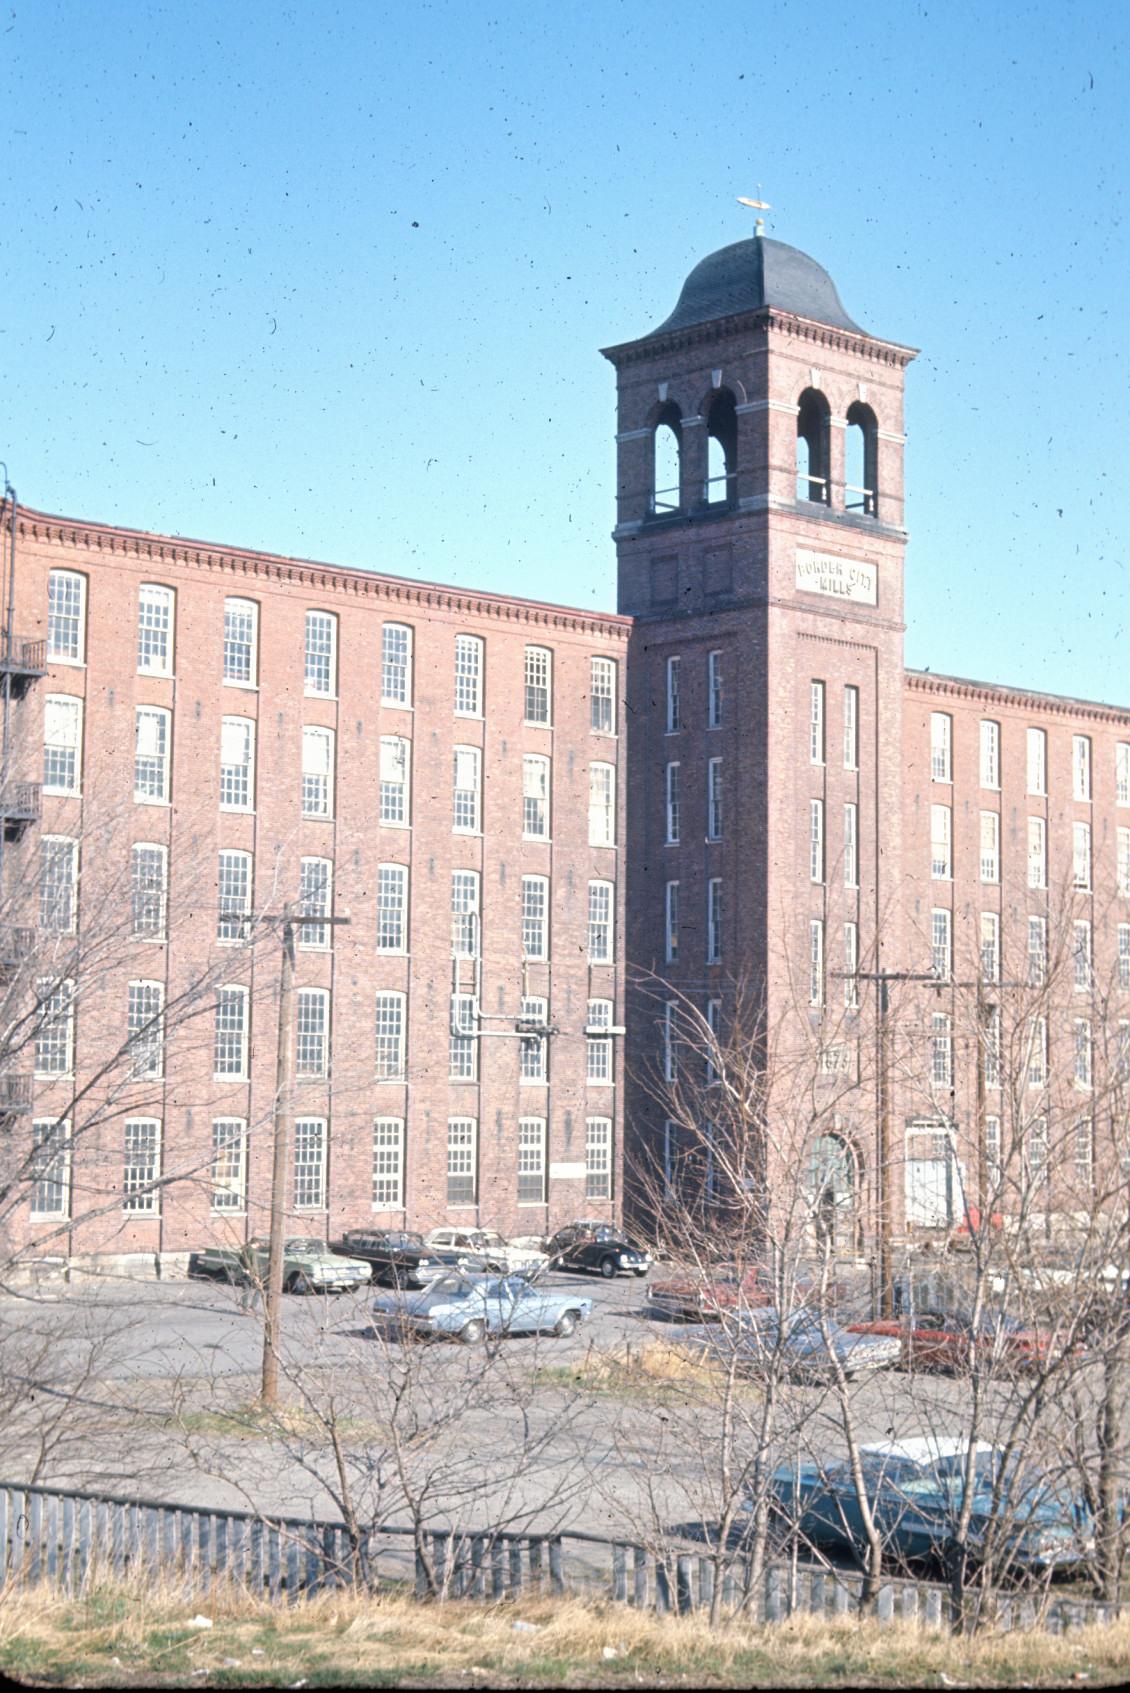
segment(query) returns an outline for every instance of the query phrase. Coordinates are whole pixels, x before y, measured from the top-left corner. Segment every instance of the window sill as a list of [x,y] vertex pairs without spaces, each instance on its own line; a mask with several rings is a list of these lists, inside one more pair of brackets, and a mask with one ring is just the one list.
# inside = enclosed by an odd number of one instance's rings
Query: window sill
[[53,654],[48,651],[45,655],[46,666],[58,666],[82,670],[87,668],[86,660],[76,659]]
[[75,1077],[74,1070],[64,1072],[54,1073],[33,1072],[33,1080],[37,1083],[42,1083],[46,1085],[50,1085],[62,1083],[73,1084]]
[[253,682],[224,677],[222,680],[222,685],[244,691],[255,693],[259,693],[259,685]]
[[140,796],[135,793],[134,798],[134,803],[138,805],[143,805],[154,808],[158,808],[171,809],[171,800],[167,799],[160,799],[144,796]]
[[552,730],[553,726],[552,722],[539,720],[532,720],[528,719],[523,719],[523,727],[537,729]]
[[472,712],[462,711],[455,709],[452,715],[465,721],[484,721],[484,713],[480,712]]
[[[405,702],[387,699],[382,697],[379,703],[382,709],[392,709],[411,713],[414,712],[414,706]],[[398,1209],[404,1209],[403,1206]]]
[[470,829],[453,825],[452,830],[452,834],[465,838],[483,838],[483,830],[480,828]]
[[303,698],[305,699],[337,704],[339,700],[339,696],[335,693],[326,693],[304,689]]
[[335,821],[333,814],[325,813],[319,813],[315,814],[303,811],[302,816],[302,821],[323,822],[331,823]]
[[72,789],[66,790],[44,785],[41,790],[42,796],[47,799],[56,797],[68,799],[82,799],[82,789]]
[[552,845],[552,837],[548,835],[531,835],[524,832],[522,837],[523,841],[548,845]]
[[412,825],[406,822],[394,822],[378,819],[378,827],[385,829],[392,829],[406,832],[410,830]]
[[175,683],[177,679],[175,673],[150,670],[144,670],[139,668],[136,673],[139,680],[151,680],[161,682]]
[[228,815],[232,815],[255,816],[255,808],[250,806],[237,806],[220,802],[218,808],[221,813]]

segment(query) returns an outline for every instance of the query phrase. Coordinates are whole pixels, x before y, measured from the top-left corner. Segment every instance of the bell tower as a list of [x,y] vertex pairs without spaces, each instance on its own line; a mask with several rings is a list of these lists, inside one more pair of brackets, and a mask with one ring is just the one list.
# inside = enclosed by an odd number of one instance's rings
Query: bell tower
[[[670,1135],[654,1080],[664,1067],[665,996],[691,1002],[714,1021],[755,1011],[769,1031],[787,1026],[818,1052],[826,1029],[843,1026],[855,968],[875,969],[900,955],[894,880],[900,856],[903,593],[903,384],[914,350],[866,332],[846,313],[831,277],[811,257],[758,232],[707,257],[690,272],[671,316],[645,336],[603,350],[618,372],[618,609],[635,617],[628,678],[628,968],[651,976],[629,1024],[629,1158],[656,1169],[668,1155]],[[874,1101],[861,1088],[846,1117],[863,1191],[873,1159]]]

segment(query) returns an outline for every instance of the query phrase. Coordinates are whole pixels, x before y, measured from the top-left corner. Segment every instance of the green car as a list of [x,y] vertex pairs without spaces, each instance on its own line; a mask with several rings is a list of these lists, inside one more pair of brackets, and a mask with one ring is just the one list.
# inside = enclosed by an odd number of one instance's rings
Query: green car
[[[283,1286],[285,1291],[295,1293],[347,1291],[369,1283],[372,1267],[363,1260],[334,1254],[324,1239],[313,1237],[289,1237],[284,1239]],[[241,1249],[234,1247],[210,1247],[194,1255],[194,1269],[197,1274],[225,1279],[231,1282],[242,1282],[247,1278],[241,1262]],[[255,1237],[249,1244],[254,1254],[257,1275],[265,1282],[268,1270],[269,1244],[267,1237]]]

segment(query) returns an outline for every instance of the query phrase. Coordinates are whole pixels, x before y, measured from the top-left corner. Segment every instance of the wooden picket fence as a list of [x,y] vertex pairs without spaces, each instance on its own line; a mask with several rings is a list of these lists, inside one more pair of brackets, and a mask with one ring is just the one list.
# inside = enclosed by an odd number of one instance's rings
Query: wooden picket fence
[[[21,1583],[46,1582],[79,1594],[101,1575],[140,1576],[195,1597],[225,1586],[288,1604],[336,1587],[395,1587],[421,1598],[511,1599],[528,1594],[592,1595],[663,1613],[709,1609],[720,1580],[722,1610],[776,1622],[798,1611],[825,1616],[848,1615],[859,1608],[862,1578],[847,1570],[777,1562],[767,1565],[755,1593],[748,1559],[679,1551],[657,1552],[638,1543],[576,1533],[538,1534],[501,1530],[426,1529],[418,1539],[412,1527],[385,1525],[365,1531],[353,1545],[344,1524],[169,1504],[0,1482],[0,1589]],[[983,1594],[999,1630],[1043,1628],[1050,1632],[1111,1620],[1115,1607],[1052,1594],[1041,1599],[1018,1594]],[[939,1627],[950,1618],[948,1590],[937,1583],[894,1577],[881,1585],[876,1612],[879,1621],[912,1620]]]

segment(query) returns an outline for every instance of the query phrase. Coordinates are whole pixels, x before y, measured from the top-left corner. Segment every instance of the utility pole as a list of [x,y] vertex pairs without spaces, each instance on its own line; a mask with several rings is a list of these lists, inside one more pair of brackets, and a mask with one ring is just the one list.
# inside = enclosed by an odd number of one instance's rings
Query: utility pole
[[293,1009],[296,954],[295,930],[305,924],[335,926],[349,924],[350,916],[304,915],[290,902],[278,917],[258,917],[259,924],[279,927],[282,941],[277,1043],[276,1082],[268,1265],[266,1282],[260,1401],[270,1407],[277,1403],[283,1279],[285,1203],[288,1161],[293,1115],[293,1084],[295,1029]]
[[[989,985],[997,990],[1019,988],[1026,984],[1014,981],[987,980],[981,975],[975,982],[949,982],[951,988],[966,990],[973,988],[976,996],[976,1029],[975,1124],[978,1171],[977,1179],[978,1227],[984,1227],[988,1202],[985,1059],[988,1051],[988,1036],[993,1013],[1000,1005],[986,998],[984,989]],[[966,1226],[972,1236],[972,1222],[965,1196],[965,1185],[958,1168]],[[957,1146],[953,1146],[953,1159],[957,1163]],[[951,1109],[950,1130],[952,1134],[954,1114]],[[997,1057],[999,1066],[1000,1055],[998,1046]]]

